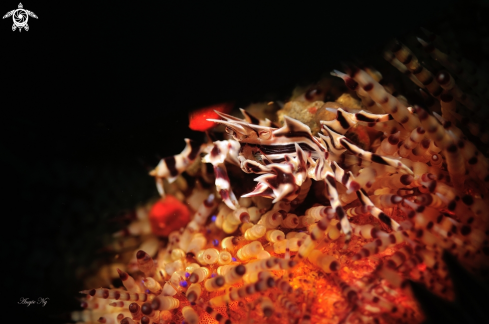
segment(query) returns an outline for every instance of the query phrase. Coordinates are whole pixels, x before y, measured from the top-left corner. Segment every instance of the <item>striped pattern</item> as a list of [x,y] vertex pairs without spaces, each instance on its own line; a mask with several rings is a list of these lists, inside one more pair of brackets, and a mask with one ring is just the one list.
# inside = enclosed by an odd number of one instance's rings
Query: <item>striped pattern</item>
[[[391,228],[396,229],[399,225],[372,203],[351,172],[346,172],[334,161],[329,160],[330,150],[336,157],[347,151],[353,153],[361,159],[399,169],[411,175],[412,170],[398,160],[382,156],[363,150],[354,144],[343,135],[352,126],[358,123],[381,123],[390,121],[394,118],[390,114],[377,115],[361,111],[354,114],[340,108],[336,110],[337,115],[335,120],[328,122],[322,122],[322,129],[328,136],[320,135],[320,139],[312,136],[310,129],[302,123],[286,116],[284,126],[277,129],[260,125],[249,113],[244,112],[245,121],[222,113],[218,113],[223,120],[211,120],[226,125],[226,131],[237,141],[241,144],[238,158],[242,170],[247,173],[262,174],[254,180],[259,183],[254,190],[242,197],[264,196],[274,199],[274,203],[281,200],[291,201],[298,196],[301,186],[307,178],[311,178],[317,181],[324,181],[327,189],[327,196],[331,203],[333,210],[339,218],[342,230],[346,236],[346,243],[351,239],[352,230],[338,196],[336,181],[346,186],[349,192],[357,192],[360,202],[367,207],[369,212]],[[216,172],[216,185],[219,180],[221,186],[229,184],[223,172]],[[412,112],[405,109],[402,113],[413,117]],[[416,118],[409,123],[419,123]],[[205,161],[211,161],[209,156]]]
[[155,177],[157,182],[157,187],[159,192],[161,196],[164,196],[164,192],[162,182],[163,179],[167,179],[170,183],[176,180],[177,176],[186,170],[196,159],[201,151],[201,145],[189,139],[185,139],[186,145],[184,149],[180,154],[168,157],[161,159],[159,163],[156,168],[149,173],[150,175]]

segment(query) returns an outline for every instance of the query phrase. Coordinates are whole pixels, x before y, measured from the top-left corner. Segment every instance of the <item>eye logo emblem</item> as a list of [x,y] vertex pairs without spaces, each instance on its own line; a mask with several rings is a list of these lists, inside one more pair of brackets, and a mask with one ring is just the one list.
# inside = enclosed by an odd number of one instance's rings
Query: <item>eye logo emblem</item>
[[28,21],[29,16],[37,19],[39,17],[32,12],[28,10],[23,9],[23,7],[22,3],[19,3],[18,8],[9,12],[3,16],[3,19],[7,18],[11,16],[12,16],[14,24],[12,26],[12,31],[19,30],[19,33],[24,28],[27,32],[29,29],[29,27],[27,23]]

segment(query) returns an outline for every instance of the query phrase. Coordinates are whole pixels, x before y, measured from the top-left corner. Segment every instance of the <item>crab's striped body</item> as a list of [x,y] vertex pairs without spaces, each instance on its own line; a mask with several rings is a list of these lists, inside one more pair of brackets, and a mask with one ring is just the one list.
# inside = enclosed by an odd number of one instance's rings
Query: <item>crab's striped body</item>
[[[342,229],[346,235],[348,240],[351,234],[351,228],[339,199],[335,182],[340,182],[351,192],[355,191],[361,203],[368,208],[371,214],[390,227],[396,230],[399,225],[373,204],[360,186],[351,172],[345,172],[330,156],[335,155],[341,155],[347,151],[354,154],[363,159],[393,167],[411,173],[410,169],[398,160],[381,156],[361,149],[346,138],[343,134],[353,125],[359,122],[367,122],[371,123],[387,121],[393,119],[388,115],[375,115],[363,112],[351,114],[339,109],[336,120],[328,122],[323,122],[323,131],[329,135],[316,137],[311,134],[309,127],[299,121],[286,117],[284,127],[276,128],[260,125],[256,119],[252,119],[245,113],[245,121],[225,114],[219,114],[222,119],[212,121],[226,125],[226,130],[240,145],[238,159],[241,169],[247,173],[261,174],[255,179],[258,183],[254,190],[242,197],[261,196],[272,198],[276,201],[285,200],[291,201],[298,196],[302,184],[309,178],[325,182],[327,196],[341,223]],[[217,174],[216,183],[220,177]],[[207,157],[206,162],[211,161]]]
[[308,178],[325,183],[327,197],[340,221],[342,229],[349,241],[352,230],[340,201],[336,185],[337,181],[345,186],[349,192],[356,192],[359,200],[371,214],[394,230],[400,226],[372,203],[351,172],[344,171],[336,162],[341,154],[350,153],[362,159],[396,168],[407,173],[413,172],[398,160],[362,150],[343,135],[349,128],[358,123],[372,123],[389,121],[393,118],[389,115],[375,115],[361,111],[353,114],[338,108],[336,120],[322,122],[322,131],[328,135],[313,136],[309,128],[299,121],[285,116],[284,127],[271,127],[271,121],[260,121],[243,110],[244,120],[226,114],[217,112],[222,119],[210,121],[226,125],[226,130],[234,139],[205,144],[198,148],[187,140],[187,148],[179,155],[164,159],[153,173],[160,182],[164,177],[172,180],[190,164],[200,152],[207,153],[202,161],[213,165],[217,190],[228,207],[235,210],[240,207],[231,187],[224,162],[238,165],[244,172],[261,175],[255,179],[258,183],[254,190],[242,197],[261,196],[271,198],[276,202],[282,200],[292,201],[298,196],[301,186]]

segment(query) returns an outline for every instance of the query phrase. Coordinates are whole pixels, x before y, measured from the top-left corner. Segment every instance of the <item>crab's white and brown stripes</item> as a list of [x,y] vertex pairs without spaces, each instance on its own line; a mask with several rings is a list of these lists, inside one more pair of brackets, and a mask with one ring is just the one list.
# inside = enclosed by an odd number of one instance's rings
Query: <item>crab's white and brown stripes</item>
[[335,161],[337,156],[344,154],[352,154],[361,159],[395,168],[406,173],[413,173],[410,169],[398,160],[366,151],[360,148],[343,135],[353,126],[357,124],[371,125],[392,120],[390,114],[378,115],[362,111],[350,113],[340,108],[336,110],[337,115],[335,120],[322,122],[322,130],[327,136],[320,134],[318,138],[311,134],[310,128],[299,121],[286,116],[284,126],[279,128],[273,127],[270,121],[261,121],[243,110],[244,120],[217,111],[222,120],[209,119],[226,126],[226,131],[233,139],[200,145],[186,139],[187,145],[181,154],[163,159],[151,174],[156,177],[162,192],[161,180],[166,177],[171,182],[191,164],[201,152],[207,153],[201,161],[213,164],[216,186],[223,200],[229,208],[236,210],[240,207],[231,187],[226,168],[225,162],[239,166],[245,173],[260,174],[255,180],[259,183],[252,192],[243,195],[243,197],[261,196],[274,199],[274,203],[281,200],[291,201],[296,198],[302,185],[308,178],[325,183],[327,197],[338,217],[347,241],[351,238],[352,229],[339,199],[336,182],[346,185],[348,192],[356,192],[359,200],[373,216],[396,231],[399,225],[372,203],[351,172],[345,172]]
[[163,179],[167,179],[171,183],[195,161],[199,155],[202,149],[202,145],[195,142],[189,139],[185,139],[186,145],[184,149],[180,154],[163,158],[156,167],[155,169],[150,172],[150,175],[155,177],[158,191],[160,195],[164,196]]
[[356,192],[360,202],[367,207],[371,214],[393,229],[397,229],[399,225],[371,202],[366,192],[362,190],[351,172],[346,172],[334,161],[330,160],[330,151],[340,154],[348,152],[368,161],[393,167],[408,173],[413,172],[398,160],[362,150],[343,135],[349,128],[358,123],[374,123],[388,121],[393,118],[389,115],[376,115],[361,111],[353,114],[338,108],[336,120],[328,122],[322,122],[324,131],[328,136],[320,134],[319,138],[312,135],[310,129],[301,122],[286,116],[284,126],[280,128],[273,128],[249,122],[250,118],[243,120],[225,114],[219,113],[222,120],[211,120],[226,125],[226,131],[241,145],[238,158],[242,170],[247,173],[262,174],[254,180],[259,182],[253,191],[243,197],[262,196],[272,198],[276,201],[285,200],[291,201],[296,198],[301,186],[307,178],[325,182],[327,196],[340,220],[342,230],[346,235],[348,241],[351,236],[352,230],[338,196],[336,182],[342,183],[350,191]]

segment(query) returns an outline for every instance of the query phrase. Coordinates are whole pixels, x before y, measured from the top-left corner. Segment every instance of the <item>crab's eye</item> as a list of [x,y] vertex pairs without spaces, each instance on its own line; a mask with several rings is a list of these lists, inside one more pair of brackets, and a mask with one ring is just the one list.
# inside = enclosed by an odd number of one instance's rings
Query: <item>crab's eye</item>
[[259,137],[260,139],[264,139],[266,140],[271,138],[271,132],[268,130],[264,130],[266,131],[260,131],[259,133]]
[[228,135],[232,137],[237,137],[237,133],[235,131],[228,127],[226,127],[225,130]]

